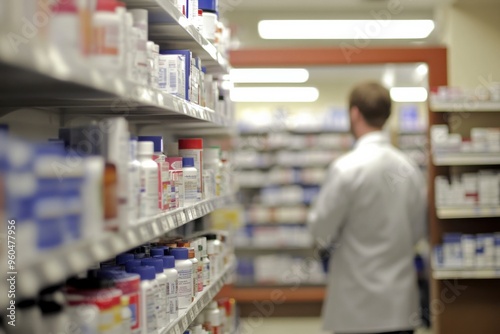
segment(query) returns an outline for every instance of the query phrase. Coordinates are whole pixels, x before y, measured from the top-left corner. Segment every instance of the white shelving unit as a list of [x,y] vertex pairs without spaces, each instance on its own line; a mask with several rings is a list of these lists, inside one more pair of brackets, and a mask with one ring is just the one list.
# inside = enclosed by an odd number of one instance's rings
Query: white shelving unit
[[459,270],[453,270],[441,269],[433,270],[432,274],[434,279],[439,280],[469,279],[496,279],[500,278],[500,268],[496,268],[494,269],[477,269],[465,270],[467,269]]
[[450,207],[446,208],[444,207],[436,209],[438,218],[443,219],[449,219],[472,218],[477,218],[500,217],[500,206],[483,207],[479,206],[471,207],[463,206],[461,207]]
[[[46,47],[33,41],[26,44],[22,43],[16,51],[7,39],[0,39],[0,71],[3,81],[0,85],[2,96],[0,103],[0,116],[17,108],[29,107],[62,108],[69,114],[83,114],[91,116],[113,115],[126,116],[132,119],[139,117],[138,122],[149,122],[160,117],[168,117],[168,122],[177,124],[189,122],[193,125],[201,122],[205,127],[221,126],[226,127],[231,125],[230,120],[213,111],[154,88],[128,81],[123,73],[104,74],[102,70],[89,63],[69,63],[58,55],[50,46]],[[127,8],[143,8],[148,10],[153,22],[150,27],[150,39],[158,43],[162,47],[191,49],[194,54],[202,59],[202,63],[210,74],[221,74],[228,73],[230,68],[228,61],[222,56],[215,46],[205,39],[197,30],[179,11],[172,2],[163,0],[126,0]]]
[[500,101],[472,101],[450,102],[431,101],[430,105],[432,112],[500,112]]
[[443,153],[439,154],[433,154],[433,161],[435,166],[458,166],[481,165],[500,165],[500,153]]
[[151,218],[141,220],[137,225],[122,229],[118,232],[105,232],[91,240],[84,240],[78,243],[63,247],[38,255],[35,262],[18,268],[18,272],[23,274],[18,276],[18,295],[31,295],[41,288],[62,282],[69,277],[84,271],[94,264],[114,257],[119,254],[152,240],[193,220],[204,216],[215,210],[231,203],[235,200],[234,196],[227,196],[202,201],[192,206],[163,213]]
[[189,49],[200,57],[206,66],[208,71],[213,74],[221,74],[228,73],[230,66],[227,60],[212,43],[207,40],[185,17],[171,1],[167,0],[125,0],[128,9],[143,8],[148,10],[149,14],[149,38],[157,43],[162,47],[172,47]]
[[[14,111],[24,118],[23,109],[38,108],[61,115],[58,126],[62,126],[72,116],[85,116],[91,118],[111,116],[124,116],[133,124],[157,124],[186,133],[192,131],[199,135],[204,131],[224,131],[231,134],[232,119],[216,111],[195,104],[154,88],[129,81],[123,72],[109,74],[89,61],[69,60],[62,59],[52,47],[40,43],[43,33],[26,43],[22,43],[17,51],[6,38],[0,40],[0,71],[2,79],[0,83],[0,117]],[[78,242],[38,254],[33,259],[16,267],[16,298],[35,296],[41,288],[64,282],[68,277],[84,272],[95,264],[112,258],[119,254],[159,237],[196,219],[204,216],[235,201],[235,196],[231,195],[202,201],[194,205],[162,213],[150,218],[140,220],[136,225],[121,229],[117,232],[101,232],[91,239]],[[217,76],[229,73],[230,66],[227,60],[212,43],[206,40],[194,26],[188,22],[170,0],[125,0],[128,9],[143,8],[149,11],[149,39],[166,49],[189,49],[202,60],[202,65],[207,68],[207,73]],[[236,263],[234,257],[220,276],[213,280],[186,310],[181,311],[178,318],[167,327],[161,330],[158,334],[175,333],[182,334],[193,320],[216,295],[225,283],[231,279]],[[2,22],[2,30],[17,32],[9,23]],[[0,291],[7,291],[6,280],[0,281]],[[0,300],[0,305],[4,305],[6,293]]]
[[225,283],[226,283],[232,278],[236,265],[236,260],[233,258],[230,263],[227,264],[222,274],[210,283],[210,285],[204,289],[202,293],[198,295],[188,308],[179,311],[179,315],[177,319],[170,323],[168,327],[159,330],[159,334],[183,334],[188,327],[190,323],[192,323],[199,314],[219,292]]

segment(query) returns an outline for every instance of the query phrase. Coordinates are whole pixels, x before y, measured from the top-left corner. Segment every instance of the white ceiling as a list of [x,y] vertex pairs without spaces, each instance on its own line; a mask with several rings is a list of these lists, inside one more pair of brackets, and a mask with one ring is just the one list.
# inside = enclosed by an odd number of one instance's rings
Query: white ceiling
[[[225,0],[229,8],[231,6],[237,10],[304,10],[308,11],[315,10],[319,10],[342,9],[342,10],[353,9],[357,10],[387,7],[390,1],[386,0],[235,0],[229,1]],[[452,0],[400,0],[401,6],[405,8],[431,9],[439,2],[448,2]],[[221,0],[220,4],[225,2]]]
[[453,4],[476,6],[497,5],[491,10],[498,10],[500,0],[219,0],[219,6],[222,16],[230,27],[235,37],[232,46],[234,48],[269,48],[339,46],[340,42],[333,40],[264,40],[259,37],[257,27],[259,21],[265,19],[376,19],[374,13],[390,10],[395,4],[399,4],[399,11],[391,16],[392,19],[433,19],[436,24],[436,29],[426,40],[420,41],[398,40],[387,41],[381,40],[370,41],[372,46],[400,45],[416,45],[423,44],[434,45],[443,43],[446,16],[441,9],[445,6]]
[[283,10],[287,11],[294,10],[306,10],[304,11],[318,10],[318,11],[335,9],[340,10],[362,10],[378,8],[387,8],[392,4],[400,4],[402,8],[407,10],[418,9],[432,9],[444,4],[458,3],[463,4],[498,4],[498,0],[395,0],[305,0],[219,0],[219,6],[227,8],[231,11],[234,10],[256,10],[260,11],[267,10]]

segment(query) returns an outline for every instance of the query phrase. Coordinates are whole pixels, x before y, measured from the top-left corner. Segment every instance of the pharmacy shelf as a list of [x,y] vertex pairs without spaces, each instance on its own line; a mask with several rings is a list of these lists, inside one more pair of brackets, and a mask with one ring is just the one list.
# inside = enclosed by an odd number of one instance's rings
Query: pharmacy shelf
[[[262,287],[266,288],[285,289],[295,288],[298,285],[294,284],[283,284],[264,282],[257,282],[253,283],[241,283],[235,284],[235,288],[239,288],[243,289],[250,288],[258,288]],[[300,283],[300,288],[325,288],[326,284],[327,283]]]
[[500,165],[500,152],[496,153],[449,153],[433,154],[433,162],[435,166],[462,166],[485,165]]
[[128,9],[138,8],[147,9],[149,14],[149,25],[148,34],[149,39],[164,47],[176,49],[189,49],[197,56],[201,58],[203,66],[207,67],[208,72],[214,74],[225,74],[229,73],[229,64],[227,60],[212,43],[207,40],[186,18],[170,0],[124,0]]
[[430,109],[434,112],[500,112],[500,101],[479,101],[457,102],[440,102],[431,100]]
[[496,268],[494,269],[489,269],[455,270],[440,269],[434,270],[432,274],[434,279],[439,280],[465,279],[500,279],[500,268]]
[[36,55],[25,53],[16,56],[11,54],[3,48],[0,40],[0,71],[3,79],[0,85],[0,116],[16,109],[20,109],[24,107],[53,108],[58,108],[70,115],[103,116],[123,116],[128,118],[132,121],[137,120],[143,123],[153,123],[167,119],[169,124],[182,123],[194,124],[199,123],[206,127],[223,126],[230,126],[233,121],[212,110],[195,104],[162,91],[132,82],[119,75],[113,76],[106,76],[97,68],[87,67],[75,68],[63,62],[52,61],[47,53],[40,53]]
[[117,232],[105,232],[98,234],[92,240],[86,240],[36,255],[36,262],[17,267],[17,292],[19,296],[34,296],[41,288],[60,283],[70,276],[83,272],[97,263],[110,259],[121,253],[150,241],[191,221],[204,216],[235,201],[235,196],[226,196],[202,201],[192,206],[178,209],[157,215],[153,217],[140,220],[136,226],[127,227]]
[[444,207],[436,209],[437,215],[438,218],[443,219],[480,218],[491,218],[500,217],[500,206],[476,206],[472,207],[463,206],[459,207]]
[[239,303],[253,303],[256,301],[273,301],[278,300],[285,303],[294,302],[323,302],[326,294],[326,289],[324,286],[314,287],[298,285],[283,287],[276,287],[272,286],[266,287],[239,287],[232,285],[226,285],[219,294],[220,297],[225,297],[234,298]]
[[234,248],[236,253],[253,253],[257,252],[261,253],[272,252],[280,253],[282,252],[286,253],[291,252],[310,253],[314,251],[314,249],[312,246],[306,247],[308,246],[285,246],[281,247],[277,246],[271,246],[267,247],[261,246],[238,246]]
[[188,308],[179,311],[179,315],[177,319],[170,323],[168,327],[159,330],[159,334],[182,334],[186,331],[188,327],[203,310],[215,297],[221,290],[224,285],[232,279],[234,271],[236,267],[236,260],[233,258],[225,267],[224,271],[204,289],[202,293],[198,295]]

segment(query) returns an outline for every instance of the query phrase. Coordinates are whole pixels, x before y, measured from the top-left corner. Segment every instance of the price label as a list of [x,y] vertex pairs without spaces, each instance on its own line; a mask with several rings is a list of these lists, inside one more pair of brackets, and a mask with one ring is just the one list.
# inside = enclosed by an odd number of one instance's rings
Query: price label
[[189,207],[189,209],[186,209],[187,213],[188,221],[192,221],[193,219],[192,211]]
[[194,310],[194,312],[197,316],[198,315],[200,310],[199,309],[199,302],[196,302],[193,308]]
[[147,240],[149,237],[149,232],[147,226],[141,226],[140,229],[140,233],[143,240]]
[[190,309],[188,314],[188,318],[189,322],[190,323],[194,321],[194,313],[193,309]]
[[183,329],[187,329],[188,325],[189,327],[189,323],[187,317],[188,316],[184,316],[182,319],[182,325]]
[[175,220],[173,215],[168,215],[170,216],[167,216],[168,225],[169,229],[174,229],[176,226]]
[[187,105],[185,104],[187,103],[182,103],[182,110],[184,114],[189,114]]
[[174,330],[175,334],[182,334],[181,331],[180,325],[178,323],[174,328]]
[[198,117],[197,110],[194,106],[191,105],[189,111],[191,116],[196,117]]
[[177,99],[174,99],[174,103],[175,111],[180,112],[182,111],[182,106],[181,108],[182,103],[179,99],[175,98]]
[[166,216],[162,216],[161,219],[161,223],[162,231],[165,232],[169,229],[169,224]]
[[205,294],[203,298],[203,301],[204,305],[208,305],[208,304],[210,301],[210,295],[209,297],[210,292],[209,290],[209,293]]
[[183,216],[182,214],[184,213],[179,212],[179,214],[178,212],[176,216],[177,222],[177,226],[183,225],[184,223]]

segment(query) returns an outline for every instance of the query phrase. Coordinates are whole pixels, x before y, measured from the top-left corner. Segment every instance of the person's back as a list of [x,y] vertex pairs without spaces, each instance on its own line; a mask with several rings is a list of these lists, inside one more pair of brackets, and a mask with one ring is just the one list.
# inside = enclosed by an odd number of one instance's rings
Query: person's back
[[330,263],[328,294],[324,309],[325,329],[334,330],[338,333],[373,333],[408,330],[414,328],[417,317],[417,282],[413,264],[414,244],[423,234],[425,215],[425,200],[424,181],[419,169],[400,152],[392,146],[385,135],[376,129],[362,133],[353,151],[334,162],[330,168],[328,181],[324,186],[316,204],[311,212],[310,223],[313,234],[322,244],[333,239],[339,243]]

